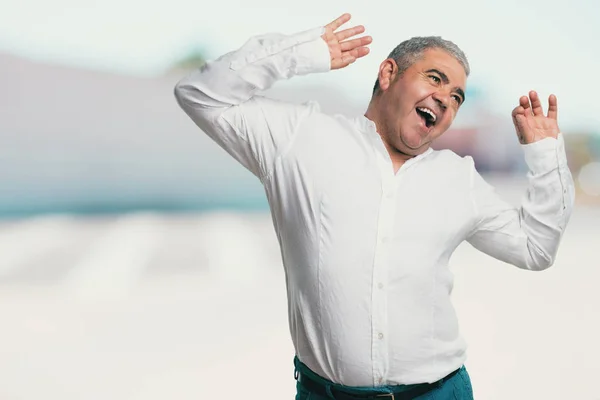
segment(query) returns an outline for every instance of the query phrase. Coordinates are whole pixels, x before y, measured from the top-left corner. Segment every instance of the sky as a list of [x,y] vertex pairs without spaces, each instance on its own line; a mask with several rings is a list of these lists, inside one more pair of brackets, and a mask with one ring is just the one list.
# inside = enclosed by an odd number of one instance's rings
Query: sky
[[600,12],[600,3],[590,0],[565,0],[441,1],[340,1],[304,0],[297,2],[265,0],[243,1],[172,0],[165,2],[150,0],[0,0],[0,52],[16,54],[43,61],[143,76],[159,75],[175,61],[193,49],[200,49],[210,59],[240,47],[250,36],[271,32],[291,34],[325,24],[346,11],[354,15],[349,25],[362,24],[373,38],[370,55],[344,70],[293,79],[288,85],[325,82],[339,86],[359,102],[367,102],[380,63],[398,43],[412,36],[439,35],[457,43],[469,57],[472,71],[468,84],[482,94],[478,100],[487,102],[495,112],[508,118],[519,97],[532,89],[538,90],[544,99],[553,92],[559,98],[559,122],[573,132],[580,129],[600,133],[600,116],[597,98],[600,92],[600,54],[596,40],[600,37],[600,26],[596,22]]

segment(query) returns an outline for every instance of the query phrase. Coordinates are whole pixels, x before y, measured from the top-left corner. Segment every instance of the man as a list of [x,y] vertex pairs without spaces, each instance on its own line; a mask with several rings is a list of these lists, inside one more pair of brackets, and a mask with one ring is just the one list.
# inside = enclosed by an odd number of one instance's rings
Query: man
[[432,151],[429,144],[448,129],[465,99],[465,88],[469,67],[462,51],[452,43],[438,38],[415,38],[403,43],[380,65],[376,87],[366,114],[355,118],[325,115],[315,103],[295,105],[255,95],[282,78],[343,68],[367,54],[371,37],[354,37],[364,32],[363,26],[338,31],[351,17],[346,13],[328,25],[291,36],[273,34],[254,37],[238,50],[225,55],[180,81],[175,90],[177,101],[189,116],[207,134],[262,181],[269,202],[285,268],[291,332],[296,354],[297,399],[473,399],[471,384],[464,366],[466,345],[459,334],[456,316],[451,303],[452,276],[447,263],[455,248],[465,240],[490,255],[524,269],[541,270],[552,265],[573,204],[573,182],[566,164],[563,140],[557,126],[557,98],[551,95],[546,116],[535,91],[523,98],[513,112],[513,120],[530,169],[528,194],[520,210],[503,203],[475,170],[471,157],[462,158],[449,151]]

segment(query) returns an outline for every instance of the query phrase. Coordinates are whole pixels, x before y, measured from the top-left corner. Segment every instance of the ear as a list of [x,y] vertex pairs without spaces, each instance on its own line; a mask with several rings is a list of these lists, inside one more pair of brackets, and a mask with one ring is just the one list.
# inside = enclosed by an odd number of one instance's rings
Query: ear
[[385,60],[380,64],[379,73],[379,85],[380,89],[384,91],[388,89],[396,75],[398,71],[398,67],[394,59],[389,58]]

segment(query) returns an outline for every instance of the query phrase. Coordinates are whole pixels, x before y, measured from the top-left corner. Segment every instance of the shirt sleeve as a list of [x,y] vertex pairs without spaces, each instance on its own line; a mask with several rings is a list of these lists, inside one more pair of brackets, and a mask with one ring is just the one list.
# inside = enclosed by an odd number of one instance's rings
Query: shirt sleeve
[[571,173],[568,169],[563,137],[560,133],[557,139],[549,138],[523,146],[526,162],[529,168],[527,193],[519,209],[512,207],[498,197],[493,188],[472,168],[471,190],[472,200],[477,216],[477,221],[467,240],[476,248],[491,256],[524,269],[533,270],[541,270],[553,265],[560,241],[572,212],[574,201],[574,185]]
[[291,142],[299,122],[314,110],[315,105],[309,103],[301,105],[287,103],[256,95],[256,91],[269,89],[277,80],[289,79],[294,76],[330,70],[330,57],[327,44],[321,38],[324,28],[320,27],[293,35],[270,34],[253,37],[238,50],[225,54],[216,60],[208,62],[200,69],[183,78],[175,87],[175,96],[180,106],[195,123],[201,129],[232,156],[261,180],[270,174],[273,164]]

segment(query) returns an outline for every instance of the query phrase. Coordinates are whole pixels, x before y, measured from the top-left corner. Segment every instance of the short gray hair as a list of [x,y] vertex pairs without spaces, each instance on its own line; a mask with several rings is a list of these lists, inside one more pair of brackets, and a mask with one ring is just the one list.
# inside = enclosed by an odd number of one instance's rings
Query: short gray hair
[[[443,39],[439,36],[429,36],[425,37],[413,37],[399,44],[387,57],[394,59],[399,69],[400,75],[408,69],[412,65],[422,57],[424,52],[429,49],[440,49],[445,51],[456,59],[464,69],[467,76],[470,74],[470,67],[466,56],[462,50],[453,42]],[[379,82],[378,78],[372,91],[374,96],[379,91]]]

